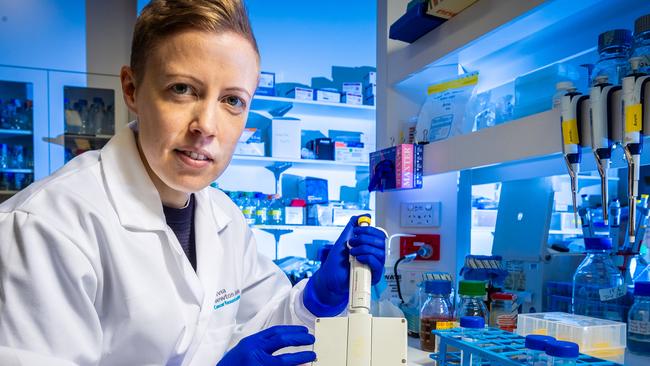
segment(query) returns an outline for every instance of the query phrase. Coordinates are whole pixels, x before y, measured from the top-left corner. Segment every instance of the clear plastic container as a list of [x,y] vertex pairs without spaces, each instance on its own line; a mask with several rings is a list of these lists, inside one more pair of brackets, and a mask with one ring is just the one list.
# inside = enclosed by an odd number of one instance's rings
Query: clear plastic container
[[582,353],[614,362],[623,363],[626,345],[626,324],[624,323],[559,312],[549,313],[519,314],[518,318],[517,333],[522,336],[533,334],[548,335],[558,339],[567,340],[578,344]]
[[502,330],[512,332],[516,331],[518,310],[517,297],[515,294],[504,292],[496,292],[491,295],[492,301],[490,305],[489,318],[489,325],[492,327],[496,327]]
[[620,306],[620,302],[627,292],[623,276],[611,259],[610,253],[612,245],[610,239],[606,237],[599,237],[595,238],[585,238],[585,246],[588,254],[578,267],[573,278],[572,305],[572,312],[576,314],[616,321],[625,321],[624,309]]
[[548,366],[572,366],[576,365],[577,360],[580,354],[578,345],[576,343],[563,341],[551,341],[546,344],[546,354],[548,358]]
[[242,208],[242,214],[243,214],[247,224],[250,225],[256,224],[255,223],[254,213],[256,208],[254,200],[253,192],[244,192],[241,202]]
[[547,343],[551,341],[555,341],[555,338],[549,336],[539,335],[529,335],[525,337],[526,359],[526,365],[531,366],[547,366],[547,362],[548,360],[545,352]]
[[[485,329],[485,320],[479,316],[465,316],[460,319],[460,327],[462,328],[461,339],[466,342],[474,343],[482,340],[482,330]],[[469,353],[470,360],[469,365],[472,366],[481,366],[481,358],[474,354]],[[461,365],[465,365],[464,359],[468,356],[464,350],[461,350]]]
[[549,110],[552,105],[552,101],[553,97],[556,92],[556,84],[562,81],[571,81],[577,86],[581,79],[581,74],[577,67],[561,63],[557,63],[549,66],[521,76],[515,79],[515,97],[513,115],[515,119]]
[[483,318],[485,323],[487,323],[489,319],[489,313],[485,305],[484,300],[486,293],[485,282],[481,281],[460,280],[458,292],[460,296],[460,300],[456,316],[458,318],[469,316],[479,316]]
[[454,327],[453,310],[448,298],[451,291],[451,282],[442,280],[428,280],[424,282],[424,290],[427,295],[427,298],[420,309],[420,327],[419,331],[420,337],[420,345],[422,350],[432,352],[436,352],[436,338],[431,332],[435,330],[449,329]]
[[637,57],[641,58],[639,66],[639,71],[645,73],[650,73],[650,13],[636,19],[635,24],[633,47],[630,58]]
[[624,29],[615,29],[600,34],[598,38],[598,45],[599,61],[594,65],[593,76],[593,85],[596,85],[598,77],[605,76],[610,83],[616,85],[621,85],[621,81],[629,72],[629,65],[628,60],[632,43],[632,36],[631,31]]
[[627,346],[630,351],[636,354],[646,355],[650,355],[650,282],[640,281],[635,283],[634,291],[635,301],[629,312],[628,319],[628,323]]

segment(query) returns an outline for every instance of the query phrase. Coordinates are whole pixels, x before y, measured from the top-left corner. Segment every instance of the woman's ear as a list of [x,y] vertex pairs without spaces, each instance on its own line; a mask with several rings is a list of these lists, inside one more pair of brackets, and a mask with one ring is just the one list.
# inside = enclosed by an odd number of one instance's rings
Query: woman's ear
[[124,99],[125,103],[130,111],[134,114],[138,114],[135,100],[136,96],[136,92],[135,77],[133,71],[130,67],[125,65],[126,66],[122,66],[120,74],[121,84]]

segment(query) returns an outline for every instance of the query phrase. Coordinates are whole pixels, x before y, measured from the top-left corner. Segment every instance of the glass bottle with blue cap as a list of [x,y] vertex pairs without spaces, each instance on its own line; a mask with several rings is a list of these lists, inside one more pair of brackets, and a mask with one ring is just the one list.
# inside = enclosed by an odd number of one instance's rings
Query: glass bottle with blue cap
[[548,366],[575,366],[578,358],[580,354],[579,351],[579,347],[576,343],[563,341],[551,341],[546,344],[546,354],[549,359]]
[[624,310],[621,304],[622,298],[626,295],[627,291],[622,274],[612,261],[610,254],[612,247],[611,239],[606,237],[598,237],[594,238],[584,238],[587,252],[586,257],[578,267],[573,278],[572,305],[572,312],[576,314],[617,321],[624,321]]
[[630,351],[636,354],[650,355],[650,282],[642,281],[636,281],[634,288],[635,301],[629,312],[628,319],[628,323],[627,346]]

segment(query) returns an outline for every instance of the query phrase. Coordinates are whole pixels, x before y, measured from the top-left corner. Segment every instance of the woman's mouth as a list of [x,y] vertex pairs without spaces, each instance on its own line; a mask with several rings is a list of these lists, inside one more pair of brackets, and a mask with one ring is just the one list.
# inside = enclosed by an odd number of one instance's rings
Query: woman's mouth
[[194,151],[179,149],[175,149],[174,151],[181,162],[186,166],[193,168],[204,168],[210,164],[213,161],[210,156],[206,155],[206,154]]

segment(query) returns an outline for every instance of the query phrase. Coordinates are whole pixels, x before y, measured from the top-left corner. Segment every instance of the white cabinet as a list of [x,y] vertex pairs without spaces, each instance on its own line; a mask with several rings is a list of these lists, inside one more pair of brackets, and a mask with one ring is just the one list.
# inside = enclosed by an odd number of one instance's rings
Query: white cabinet
[[[101,148],[114,133],[114,131],[128,123],[128,113],[127,108],[123,100],[119,76],[55,71],[48,71],[49,81],[48,85],[49,95],[49,134],[51,143],[49,144],[50,172],[53,172],[65,164],[71,158],[86,150]],[[71,110],[85,109],[86,113],[92,108],[95,100],[102,104],[104,111],[109,110],[111,118],[98,125],[86,119],[91,117],[86,116],[77,118],[84,121],[66,121],[66,109]],[[74,108],[79,102],[86,103],[85,107]]]
[[[282,158],[235,155],[226,171],[217,181],[221,189],[232,191],[262,192],[266,194],[274,194],[276,189],[276,177],[270,167],[287,163],[289,167],[283,174],[323,178],[328,180],[328,195],[330,200],[339,200],[341,186],[355,187],[359,179],[365,178],[368,174],[368,164],[364,162],[350,163],[327,160],[291,159]],[[368,151],[374,151],[375,133],[375,107],[371,106],[296,100],[288,98],[261,96],[255,95],[251,108],[251,113],[258,113],[268,117],[281,115],[287,117],[299,118],[301,130],[320,131],[323,135],[328,136],[328,131],[333,130],[362,132],[369,143]],[[329,227],[309,226],[266,225],[253,227],[260,252],[271,258],[291,256],[305,257],[304,244],[316,239],[335,241],[342,231],[342,227]],[[371,197],[371,207],[374,206]]]

